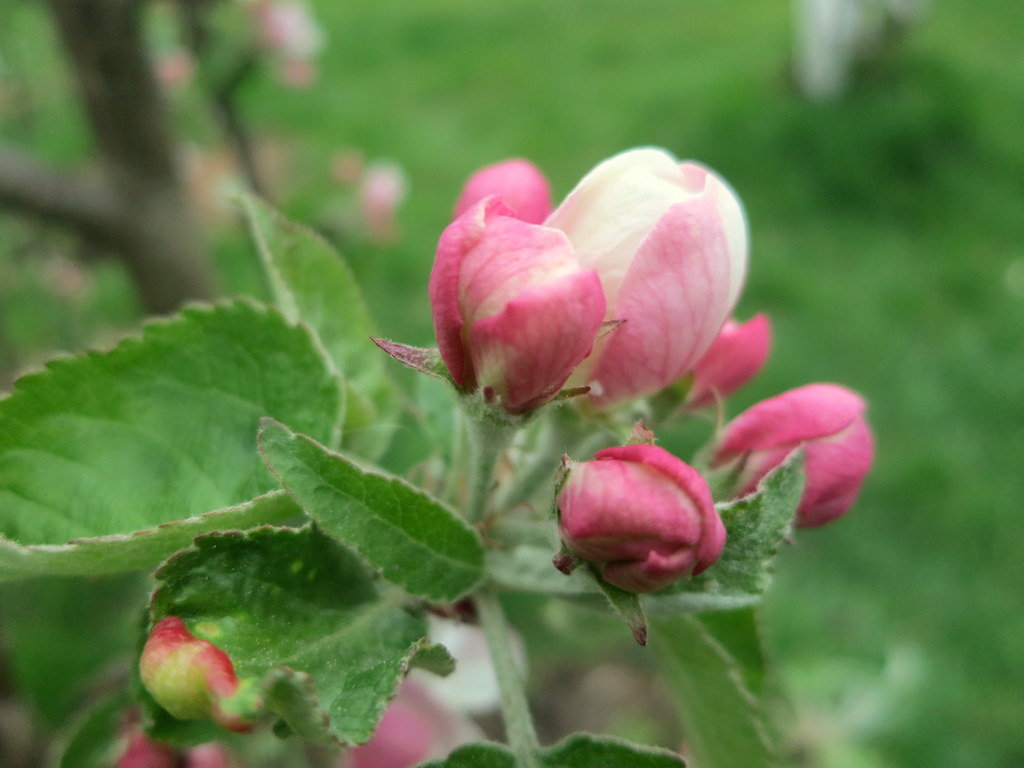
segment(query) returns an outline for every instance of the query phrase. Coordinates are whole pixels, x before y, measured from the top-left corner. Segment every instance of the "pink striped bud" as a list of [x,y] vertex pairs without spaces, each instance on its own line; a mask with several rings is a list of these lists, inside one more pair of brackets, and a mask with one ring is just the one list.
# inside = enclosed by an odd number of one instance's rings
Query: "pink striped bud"
[[687,395],[687,403],[690,408],[698,409],[713,405],[717,399],[724,399],[755,376],[765,364],[771,345],[771,325],[766,315],[760,314],[743,324],[728,320],[710,348],[698,362],[693,371],[693,383]]
[[177,719],[196,719],[210,716],[222,727],[239,732],[250,731],[254,724],[227,703],[239,692],[240,684],[230,658],[213,644],[195,637],[177,616],[169,616],[160,620],[152,630],[141,655],[139,667],[142,684],[158,703]]
[[604,316],[605,302],[597,272],[582,268],[563,232],[522,221],[494,195],[475,204],[445,229],[440,239],[430,281],[430,298],[439,351],[455,383],[470,391],[478,389],[513,414],[527,411],[554,397],[574,369],[590,352]]
[[782,463],[793,450],[804,446],[806,486],[798,509],[797,524],[803,528],[822,525],[842,515],[854,503],[873,458],[872,436],[864,418],[866,404],[859,395],[841,386],[830,384],[811,384],[784,393],[756,404],[725,426],[712,458],[712,466],[736,469],[738,473],[735,496],[745,495],[753,491],[764,476]]
[[680,579],[700,573],[717,560],[725,542],[726,531],[716,511],[708,485],[697,471],[660,447],[638,444],[600,450],[593,461],[573,464],[556,500],[560,515],[559,530],[567,550],[598,567],[604,580],[627,591],[645,593],[661,589]]
[[745,277],[747,261],[747,229],[741,204],[727,184],[711,170],[692,162],[680,163],[663,149],[646,148],[627,151],[602,162],[586,176],[544,224],[565,232],[583,267],[598,270],[607,301],[605,320],[626,322],[602,339],[569,384],[591,386],[591,401],[602,407],[656,392],[690,372],[712,344],[737,301]]
[[549,186],[547,180],[538,168],[527,160],[513,159],[482,168],[472,175],[463,188],[455,208],[455,218],[459,217],[476,203],[491,195],[499,195],[505,204],[514,211],[517,218],[528,223],[540,224],[547,218],[552,208]]

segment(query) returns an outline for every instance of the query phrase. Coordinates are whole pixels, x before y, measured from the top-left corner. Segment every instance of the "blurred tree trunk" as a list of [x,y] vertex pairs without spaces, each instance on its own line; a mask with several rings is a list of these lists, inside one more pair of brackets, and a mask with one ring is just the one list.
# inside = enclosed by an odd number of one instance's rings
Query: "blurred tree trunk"
[[180,177],[169,120],[144,45],[142,26],[142,0],[48,0],[91,129],[100,161],[98,174],[70,174],[51,169],[38,161],[12,151],[0,151],[0,201],[72,228],[89,240],[116,252],[125,262],[135,282],[145,309],[153,313],[171,312],[186,300],[209,298],[213,295],[212,281],[204,257],[199,225],[188,203]]

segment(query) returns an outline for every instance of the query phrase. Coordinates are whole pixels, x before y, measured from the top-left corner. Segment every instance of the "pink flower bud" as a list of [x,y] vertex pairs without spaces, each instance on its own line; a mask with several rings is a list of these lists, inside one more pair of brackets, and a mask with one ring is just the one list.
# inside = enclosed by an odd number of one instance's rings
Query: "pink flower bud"
[[755,376],[766,362],[771,344],[771,325],[765,314],[759,314],[742,325],[732,320],[727,321],[710,348],[695,366],[693,383],[687,395],[687,404],[694,409],[703,408],[713,404],[717,398],[725,398]]
[[187,51],[183,49],[176,49],[158,55],[155,64],[155,71],[158,82],[167,88],[183,87],[189,84],[195,73],[195,62],[193,56]]
[[231,752],[221,745],[216,743],[208,743],[199,745],[188,750],[185,755],[184,768],[236,768],[238,764]]
[[258,25],[261,41],[265,48],[288,59],[310,60],[319,52],[324,43],[324,33],[305,3],[298,0],[258,0],[249,7]]
[[737,301],[745,276],[747,260],[747,229],[740,201],[720,177],[698,163],[680,163],[663,149],[644,148],[627,151],[603,162],[590,172],[544,223],[566,233],[583,267],[597,269],[607,299],[606,320],[625,320],[623,325],[605,337],[573,378],[571,385],[592,385],[591,400],[602,407],[630,398],[651,394],[687,374],[711,345]]
[[583,269],[563,232],[521,221],[497,196],[490,196],[474,205],[446,228],[440,239],[429,285],[434,325],[441,355],[455,383],[469,390],[479,389],[498,400],[509,413],[523,413],[554,397],[576,366],[590,353],[606,308],[599,278],[593,269]]
[[192,635],[179,617],[169,616],[160,620],[153,628],[142,652],[139,668],[142,683],[155,700],[174,717],[181,719],[194,719],[210,716],[221,726],[233,731],[244,732],[250,730],[253,724],[240,715],[223,707],[225,700],[235,695],[240,685],[230,658],[219,648]]
[[152,740],[137,726],[128,733],[124,750],[117,761],[116,768],[178,768],[179,763],[177,752],[169,745]]
[[479,732],[467,719],[456,714],[435,699],[413,679],[405,679],[395,698],[388,707],[371,740],[351,750],[341,762],[338,768],[411,768],[429,760],[444,757],[459,745],[479,739]]
[[556,500],[560,513],[559,528],[563,542],[571,552],[599,567],[606,582],[632,592],[652,592],[707,569],[719,557],[725,541],[726,531],[716,511],[708,485],[697,471],[660,447],[638,444],[605,449],[595,454],[595,460],[574,465]]
[[477,202],[491,195],[499,195],[505,204],[512,209],[520,220],[534,224],[540,224],[547,218],[552,208],[549,186],[547,180],[538,168],[527,160],[513,159],[480,169],[472,175],[463,188],[455,208],[455,218],[459,217]]
[[739,468],[736,496],[745,495],[753,491],[764,476],[782,463],[791,452],[800,446],[804,446],[806,486],[798,510],[797,524],[802,527],[822,525],[842,515],[855,501],[863,480],[872,463],[873,445],[871,434],[864,418],[866,404],[859,395],[841,386],[830,384],[811,384],[787,392],[756,404],[729,423],[722,434],[712,459],[712,466]]

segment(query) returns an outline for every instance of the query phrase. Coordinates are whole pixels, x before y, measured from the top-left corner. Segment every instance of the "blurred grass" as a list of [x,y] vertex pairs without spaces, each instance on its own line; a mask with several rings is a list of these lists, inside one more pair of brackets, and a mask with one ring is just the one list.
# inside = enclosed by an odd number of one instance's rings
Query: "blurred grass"
[[[316,11],[329,36],[317,83],[307,91],[286,91],[263,73],[242,94],[244,112],[259,132],[288,142],[290,169],[280,202],[296,219],[323,220],[326,200],[337,193],[327,166],[344,145],[397,160],[409,173],[413,193],[402,215],[403,239],[391,250],[357,246],[348,253],[387,335],[415,344],[431,340],[424,286],[436,241],[464,177],[479,165],[517,154],[529,157],[546,169],[559,196],[599,159],[629,146],[656,143],[721,170],[745,200],[752,228],[752,268],[739,316],[766,309],[776,325],[776,348],[767,370],[731,406],[734,410],[784,389],[819,379],[843,382],[867,395],[878,440],[877,465],[855,510],[838,525],[802,534],[783,558],[766,610],[769,643],[792,697],[793,764],[830,766],[949,765],[1003,768],[1024,765],[1024,611],[1022,510],[1024,506],[1024,350],[1024,82],[1018,1],[947,0],[935,6],[903,50],[868,70],[848,97],[834,105],[811,105],[792,96],[786,80],[790,9],[785,1],[531,0],[491,4],[454,0],[340,3],[319,0]],[[2,9],[3,133],[60,162],[72,161],[88,146],[38,6],[21,0]],[[45,348],[82,346],[103,324],[127,326],[134,304],[115,277],[100,277],[111,289],[68,320],[54,319],[61,303],[29,295],[39,280],[25,264],[24,249],[68,247],[62,240],[6,219],[0,222],[4,332],[17,335],[20,362]],[[228,287],[254,289],[241,229],[227,225],[212,237]],[[195,137],[211,135],[201,116],[189,114],[181,121]],[[81,328],[72,336],[58,330],[69,322]]]

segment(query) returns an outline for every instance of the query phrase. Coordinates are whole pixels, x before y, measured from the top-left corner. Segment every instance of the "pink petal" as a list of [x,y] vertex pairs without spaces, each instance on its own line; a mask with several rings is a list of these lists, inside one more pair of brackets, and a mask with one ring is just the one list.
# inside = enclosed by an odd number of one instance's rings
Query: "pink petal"
[[605,305],[599,277],[592,270],[574,273],[524,292],[509,302],[501,313],[478,321],[471,327],[470,346],[474,356],[472,363],[481,387],[490,387],[499,395],[506,410],[515,413],[528,410],[553,396],[567,379],[575,366],[589,354],[603,318]]
[[436,337],[441,355],[456,384],[463,386],[472,386],[472,369],[463,349],[462,333],[463,322],[459,301],[459,283],[462,262],[468,252],[477,245],[483,236],[487,220],[493,216],[514,214],[496,197],[490,197],[478,203],[453,222],[445,229],[440,238],[429,283],[429,294]]
[[726,427],[715,452],[714,461],[719,464],[746,452],[790,446],[794,447],[802,442],[834,435],[845,429],[865,412],[865,403],[859,395],[841,386],[830,384],[811,384],[797,388],[756,404],[729,423]]
[[501,196],[506,205],[515,211],[517,218],[525,222],[536,224],[543,222],[550,212],[552,206],[548,182],[540,170],[530,162],[520,159],[514,159],[485,167],[472,175],[463,188],[455,208],[455,217],[459,216],[481,199],[494,194]]
[[635,462],[655,470],[675,483],[688,497],[700,516],[702,527],[694,575],[704,570],[717,560],[724,545],[726,534],[724,526],[714,506],[714,502],[708,484],[698,471],[667,451],[656,446],[638,444],[604,449],[594,454],[597,460],[615,460]]
[[873,443],[870,431],[864,421],[858,418],[849,428],[832,439],[809,443],[806,450],[806,475],[808,484],[803,496],[798,514],[798,526],[803,527],[813,527],[822,525],[839,517],[852,506],[858,495],[864,479],[873,461]]
[[746,323],[740,324],[731,320],[726,323],[712,345],[695,366],[693,384],[687,395],[687,403],[692,408],[702,408],[714,403],[716,398],[725,398],[756,375],[762,368],[768,356],[771,344],[771,326],[765,314],[758,314]]
[[608,337],[603,349],[597,352],[593,380],[597,383],[591,399],[601,407],[624,399],[653,393],[686,374],[710,346],[730,313],[730,266],[726,234],[713,200],[707,195],[677,203],[668,210],[641,244],[622,283],[613,315],[627,322]]

